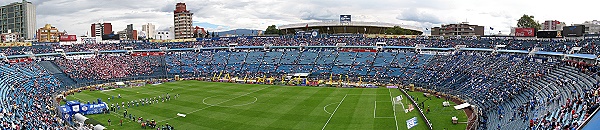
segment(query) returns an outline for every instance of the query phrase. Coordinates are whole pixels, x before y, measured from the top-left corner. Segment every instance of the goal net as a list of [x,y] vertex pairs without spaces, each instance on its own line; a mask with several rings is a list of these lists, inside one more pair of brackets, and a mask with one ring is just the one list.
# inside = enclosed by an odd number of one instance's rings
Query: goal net
[[402,102],[403,98],[402,95],[398,95],[400,96],[397,96],[392,99],[393,101],[393,109],[396,109],[396,106],[399,105],[400,105],[402,109],[405,113],[412,112],[410,111],[414,110],[414,106],[413,108],[412,104],[408,103],[407,106],[408,104],[408,108],[405,107],[404,105],[406,105]]
[[394,104],[402,104],[402,99],[403,99],[402,95],[398,95],[400,96],[396,96],[393,100]]

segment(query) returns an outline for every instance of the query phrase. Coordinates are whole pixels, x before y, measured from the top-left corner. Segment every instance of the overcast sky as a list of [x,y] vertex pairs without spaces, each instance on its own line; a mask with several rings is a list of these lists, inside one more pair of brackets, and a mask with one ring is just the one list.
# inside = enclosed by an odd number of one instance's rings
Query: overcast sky
[[[265,30],[268,25],[282,25],[303,22],[311,22],[327,20],[337,20],[340,14],[351,14],[353,21],[374,21],[413,25],[424,28],[428,28],[442,24],[456,23],[467,21],[473,24],[486,26],[486,33],[501,31],[508,34],[511,26],[515,26],[518,18],[524,14],[533,15],[537,21],[552,20],[564,21],[568,25],[596,19],[600,19],[597,13],[600,2],[587,0],[570,0],[566,1],[552,0],[539,1],[535,0],[240,0],[106,0],[31,0],[37,8],[37,27],[41,27],[48,23],[71,34],[83,35],[90,31],[90,23],[101,21],[112,23],[114,32],[124,29],[127,24],[134,24],[135,29],[141,30],[141,24],[152,23],[156,25],[158,30],[164,30],[173,25],[173,11],[177,2],[185,2],[189,10],[194,13],[193,18],[194,24],[206,28],[210,31],[222,31],[240,28]],[[1,5],[22,0],[0,0]],[[489,27],[493,27],[494,31],[489,31]]]

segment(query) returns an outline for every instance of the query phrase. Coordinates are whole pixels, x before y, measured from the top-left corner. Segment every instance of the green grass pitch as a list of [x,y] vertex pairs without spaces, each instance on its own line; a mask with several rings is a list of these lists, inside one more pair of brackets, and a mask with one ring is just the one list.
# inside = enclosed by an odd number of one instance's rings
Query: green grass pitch
[[[143,106],[127,108],[128,112],[137,117],[142,117],[146,120],[155,119],[160,126],[168,123],[179,130],[218,129],[242,129],[246,130],[285,129],[317,130],[322,129],[329,129],[336,130],[340,129],[375,130],[407,129],[406,120],[417,116],[419,124],[410,130],[423,130],[428,129],[416,111],[405,113],[402,106],[408,108],[408,100],[404,97],[402,105],[398,104],[394,109],[391,98],[402,94],[399,90],[382,88],[371,89],[281,86],[203,82],[197,81],[180,81],[142,87],[119,89],[108,91],[86,91],[66,97],[69,100],[78,100],[82,102],[93,101],[100,98],[109,104],[154,97],[168,93],[172,96],[180,93],[180,98],[175,98],[169,101]],[[116,113],[108,114],[86,115],[100,122],[110,130],[141,129],[141,124],[123,117],[123,108]],[[439,108],[440,111],[432,111],[431,116],[440,116],[446,123],[438,122],[437,117],[428,117],[434,124],[435,129],[437,124],[443,128],[465,129],[466,125],[452,125],[448,116],[453,115],[465,115],[462,111],[446,111],[447,108]],[[107,98],[121,94],[122,98],[112,99],[108,103]],[[177,113],[186,114],[186,117],[178,117]],[[108,118],[112,120],[111,126],[107,122]],[[434,114],[441,112],[448,112],[448,114]],[[123,120],[123,125],[119,125],[119,120]]]

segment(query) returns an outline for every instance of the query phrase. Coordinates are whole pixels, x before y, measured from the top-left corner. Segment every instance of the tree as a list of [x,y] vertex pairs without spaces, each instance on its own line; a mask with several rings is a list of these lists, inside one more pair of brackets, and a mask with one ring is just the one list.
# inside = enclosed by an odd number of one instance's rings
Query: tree
[[276,26],[277,25],[270,25],[272,26],[268,26],[264,33],[265,34],[279,34],[277,35],[281,34],[281,30],[277,29]]
[[215,37],[215,33],[213,32],[212,31],[211,37]]
[[384,34],[397,35],[421,35],[422,33],[422,32],[406,29],[402,28],[398,26],[394,26],[394,27],[386,29],[384,32],[386,33]]
[[210,33],[207,29],[206,32],[206,36],[205,34],[204,38],[208,38]]
[[521,18],[516,21],[518,21],[517,26],[517,27],[522,28],[534,28],[539,30],[540,28],[541,30],[541,25],[536,21],[534,20],[534,16],[530,15],[528,15],[524,14]]

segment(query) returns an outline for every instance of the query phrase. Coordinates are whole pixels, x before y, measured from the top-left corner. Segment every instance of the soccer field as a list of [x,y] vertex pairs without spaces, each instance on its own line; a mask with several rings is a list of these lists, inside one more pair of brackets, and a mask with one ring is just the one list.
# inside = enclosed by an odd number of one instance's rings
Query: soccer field
[[[409,102],[404,98],[401,104],[396,105],[394,109],[391,97],[402,95],[398,89],[375,88],[377,89],[347,88],[305,87],[220,83],[193,81],[180,81],[142,87],[119,89],[107,91],[87,91],[68,96],[67,100],[78,100],[82,102],[94,101],[99,97],[108,104],[154,97],[168,93],[172,96],[177,94],[181,96],[168,101],[148,105],[125,108],[136,117],[142,117],[146,120],[156,119],[159,126],[168,123],[176,129],[188,130],[205,129],[297,129],[309,130],[326,129],[358,129],[362,130],[373,129],[407,129],[406,120],[417,116],[419,124],[411,129],[428,129],[416,111],[405,113],[403,108],[408,108]],[[90,118],[99,121],[110,130],[115,129],[140,129],[140,124],[136,122],[123,117],[124,109],[120,109],[117,113],[92,115],[86,115]],[[116,97],[120,94],[122,98],[106,100],[110,97]],[[186,114],[186,117],[177,116],[178,113]],[[107,122],[108,118],[112,120],[111,126]],[[123,119],[123,127],[118,123]]]

